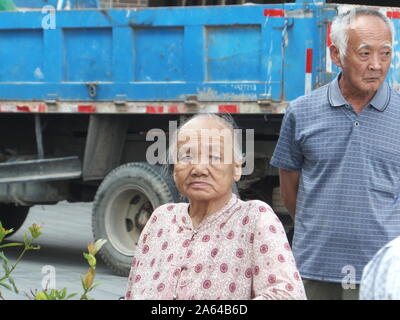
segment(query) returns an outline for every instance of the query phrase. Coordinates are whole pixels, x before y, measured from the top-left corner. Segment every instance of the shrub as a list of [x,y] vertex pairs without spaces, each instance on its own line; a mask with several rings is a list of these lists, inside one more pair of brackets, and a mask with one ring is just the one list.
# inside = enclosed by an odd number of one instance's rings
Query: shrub
[[[13,231],[12,229],[6,230],[0,222],[0,250],[4,248],[21,246],[23,249],[15,262],[12,265],[2,250],[0,252],[0,260],[2,260],[2,266],[4,273],[0,278],[0,299],[4,299],[1,289],[4,288],[19,294],[19,290],[17,287],[15,280],[12,276],[12,273],[23,258],[27,251],[34,250],[39,250],[41,246],[34,246],[33,243],[42,234],[40,225],[34,224],[28,228],[30,235],[24,234],[23,243],[12,243],[2,244],[5,237]],[[88,252],[83,254],[84,257],[89,265],[89,268],[84,277],[81,277],[81,281],[83,292],[80,297],[80,300],[90,300],[88,294],[100,284],[94,284],[94,281],[96,273],[96,255],[104,244],[106,243],[106,240],[100,239],[93,243],[88,244]],[[67,287],[60,290],[55,289],[32,292],[32,297],[28,296],[29,299],[40,300],[68,300],[78,295],[77,293],[67,294]]]

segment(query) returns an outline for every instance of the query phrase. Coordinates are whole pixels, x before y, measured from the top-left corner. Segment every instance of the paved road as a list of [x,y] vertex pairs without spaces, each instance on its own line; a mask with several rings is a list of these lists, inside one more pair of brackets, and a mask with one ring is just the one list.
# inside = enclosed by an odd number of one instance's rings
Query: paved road
[[[2,289],[3,296],[8,300],[27,299],[24,294],[36,289],[41,290],[42,286],[42,281],[48,277],[50,268],[44,266],[53,266],[55,271],[55,283],[57,289],[67,288],[69,293],[82,293],[80,278],[86,273],[88,266],[82,254],[87,251],[87,244],[93,241],[91,226],[91,204],[71,204],[63,202],[53,206],[38,206],[32,207],[27,219],[21,229],[10,238],[8,242],[22,241],[24,232],[28,232],[28,227],[34,223],[42,225],[42,234],[36,243],[41,246],[41,250],[28,252],[13,274],[17,285],[21,292],[17,295]],[[97,300],[115,300],[124,294],[127,280],[126,278],[113,275],[102,262],[99,257],[95,282],[102,284],[88,295]],[[11,261],[16,259],[20,249],[8,248],[4,251]],[[4,274],[0,268],[0,275]]]

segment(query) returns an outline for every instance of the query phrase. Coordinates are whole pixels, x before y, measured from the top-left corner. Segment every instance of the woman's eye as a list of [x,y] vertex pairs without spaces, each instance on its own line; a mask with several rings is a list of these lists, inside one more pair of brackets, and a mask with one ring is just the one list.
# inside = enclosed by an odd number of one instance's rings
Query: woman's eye
[[181,155],[183,156],[179,156],[178,160],[180,161],[184,161],[187,162],[193,159],[192,158],[190,155]]

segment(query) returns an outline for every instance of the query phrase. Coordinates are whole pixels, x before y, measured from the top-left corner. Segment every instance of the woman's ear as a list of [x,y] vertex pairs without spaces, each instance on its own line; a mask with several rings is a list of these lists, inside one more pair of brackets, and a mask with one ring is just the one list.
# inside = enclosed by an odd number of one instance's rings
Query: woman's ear
[[174,168],[172,171],[172,175],[175,185],[176,183],[176,173]]
[[235,163],[234,166],[234,173],[233,177],[235,182],[238,182],[240,180],[242,172],[242,165],[239,163]]

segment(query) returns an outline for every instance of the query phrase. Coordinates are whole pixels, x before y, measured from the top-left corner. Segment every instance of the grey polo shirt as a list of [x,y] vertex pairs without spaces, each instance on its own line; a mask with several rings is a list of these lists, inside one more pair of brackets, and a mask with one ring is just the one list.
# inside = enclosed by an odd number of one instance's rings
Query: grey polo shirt
[[380,248],[400,234],[400,95],[386,83],[381,86],[369,104],[357,115],[342,95],[336,78],[331,83],[293,101],[288,108],[283,121],[279,140],[271,162],[273,166],[288,170],[300,170],[301,174],[297,200],[293,246],[294,255],[302,277],[310,279],[334,282],[346,281],[355,276],[355,282],[359,283],[364,266]]

